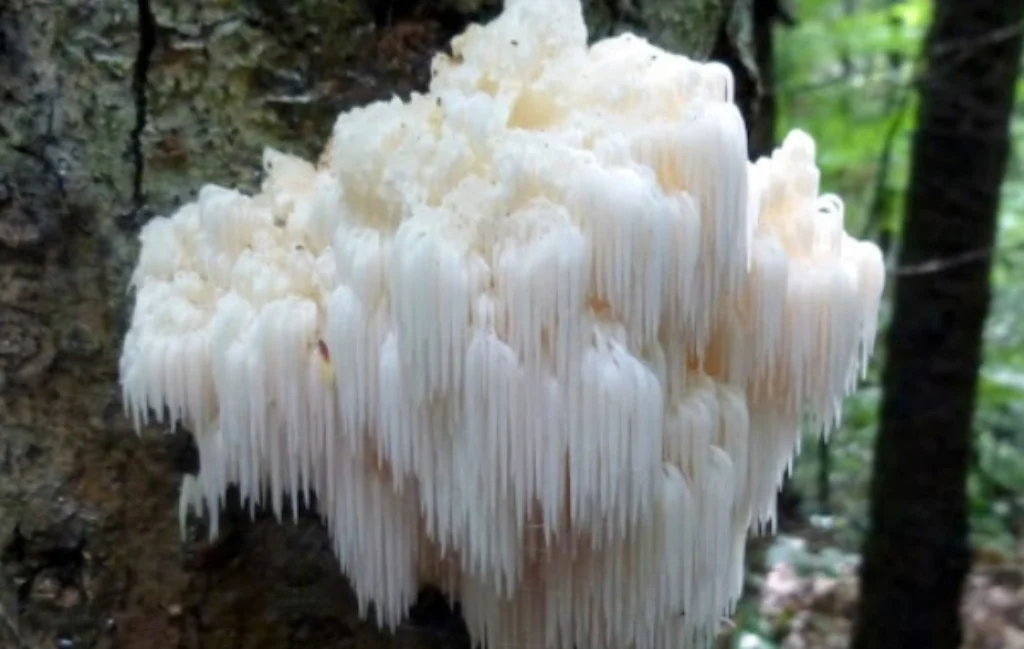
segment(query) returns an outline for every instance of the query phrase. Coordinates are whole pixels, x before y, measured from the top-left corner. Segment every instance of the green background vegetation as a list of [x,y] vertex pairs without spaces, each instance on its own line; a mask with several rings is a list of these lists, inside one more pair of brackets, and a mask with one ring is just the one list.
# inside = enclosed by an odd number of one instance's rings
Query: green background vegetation
[[[930,23],[932,3],[926,0],[795,0],[789,5],[797,25],[775,27],[774,74],[777,106],[776,141],[796,127],[811,133],[817,142],[822,191],[838,192],[846,204],[847,231],[879,241],[886,250],[890,267],[883,327],[867,382],[847,401],[843,426],[831,435],[824,450],[814,437],[806,436],[790,487],[800,496],[800,518],[778,537],[765,540],[766,552],[751,553],[751,590],[760,591],[768,567],[783,560],[803,574],[834,575],[857,558],[866,528],[872,454],[878,427],[882,392],[879,383],[885,356],[885,332],[894,285],[900,273],[921,270],[897,267],[899,231],[909,178],[909,155],[916,111],[916,83],[924,41]],[[998,242],[993,255],[993,302],[986,328],[984,356],[974,426],[974,451],[968,485],[975,564],[1012,561],[1020,555],[1019,534],[1024,516],[1024,159],[1015,151],[1002,191]],[[758,602],[741,603],[731,646],[753,649],[777,647],[778,631],[758,613]],[[1018,101],[1012,128],[1015,143],[1024,136],[1024,102]],[[956,260],[939,260],[934,272]],[[1018,83],[1018,97],[1024,96],[1024,81]]]
[[[911,141],[916,126],[916,83],[923,42],[931,17],[931,2],[924,0],[795,0],[789,5],[797,24],[775,26],[776,140],[795,127],[811,133],[817,142],[823,192],[837,192],[846,202],[847,230],[858,237],[872,237],[886,248],[890,267],[883,327],[868,381],[846,402],[844,422],[822,450],[817,439],[807,436],[790,486],[800,497],[800,523],[794,523],[762,553],[751,554],[751,586],[757,590],[769,565],[784,559],[802,573],[831,574],[857,556],[866,530],[868,496],[881,393],[878,380],[885,356],[884,331],[896,278],[902,273],[922,271],[896,267],[900,224],[909,182]],[[1005,182],[999,218],[999,239],[993,258],[993,303],[986,329],[985,348],[974,426],[974,450],[968,484],[973,547],[976,563],[1008,561],[1019,555],[1018,537],[1024,515],[1024,216],[1024,163],[1018,150],[1014,152]],[[732,644],[749,649],[774,646],[773,633],[752,603],[741,607]],[[1018,101],[1012,124],[1013,142],[1024,136],[1024,102]],[[956,260],[939,260],[931,273]],[[1024,96],[1024,82],[1018,82],[1018,97]]]
[[[794,27],[776,27],[777,137],[796,127],[810,132],[818,142],[823,191],[837,192],[846,202],[847,228],[851,233],[896,241],[909,177],[909,152],[916,112],[914,79],[923,39],[930,20],[931,2],[878,0],[797,0],[792,6],[798,22]],[[994,306],[987,325],[985,356],[975,424],[975,451],[969,485],[974,546],[979,550],[1011,553],[1024,510],[1024,319],[1024,162],[1016,151],[1003,188],[999,241],[994,257]],[[865,523],[867,496],[880,393],[877,382],[884,353],[884,334],[879,342],[870,380],[847,402],[844,425],[829,439],[830,491],[827,504],[820,502],[818,442],[807,438],[793,478],[809,518],[827,509],[840,546],[858,549]],[[889,248],[888,300],[898,273],[916,270],[893,268],[896,242]],[[1018,106],[1013,123],[1014,140],[1024,133],[1024,109]],[[1024,94],[1024,82],[1019,82],[1019,93]]]

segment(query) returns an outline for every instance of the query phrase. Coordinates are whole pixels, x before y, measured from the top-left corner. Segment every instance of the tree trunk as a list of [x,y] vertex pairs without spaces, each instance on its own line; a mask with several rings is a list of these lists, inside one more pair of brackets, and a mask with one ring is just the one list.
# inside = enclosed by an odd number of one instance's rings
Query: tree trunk
[[926,45],[918,126],[913,142],[912,173],[903,235],[901,267],[896,287],[894,320],[888,335],[881,426],[876,447],[869,534],[864,547],[861,601],[853,645],[857,649],[924,647],[956,649],[961,645],[960,596],[969,561],[965,483],[984,323],[989,305],[989,276],[1000,190],[1009,152],[1008,128],[1021,49],[1022,0],[938,0],[933,24]]
[[770,155],[775,146],[776,104],[773,67],[774,51],[774,27],[779,24],[789,26],[795,23],[784,0],[735,0],[728,20],[723,23],[711,52],[711,58],[726,63],[734,73],[738,106],[748,126],[748,148],[751,159]]
[[[264,145],[312,158],[320,150],[340,109],[425,87],[431,57],[467,20],[494,10],[490,0],[297,0],[289,3],[270,0],[9,0],[0,3],[0,647],[218,648],[275,649],[287,647],[464,646],[467,641],[457,618],[422,604],[396,636],[386,636],[356,616],[356,606],[317,518],[309,515],[296,524],[236,517],[215,542],[180,541],[176,514],[179,479],[197,462],[187,436],[150,430],[137,437],[122,415],[116,362],[130,307],[126,288],[141,223],[194,197],[204,182],[254,189]],[[730,2],[701,0],[702,18],[659,24],[692,54],[703,55]],[[668,0],[648,0],[639,16],[681,16]],[[594,0],[586,3],[593,16],[606,16],[619,2]]]

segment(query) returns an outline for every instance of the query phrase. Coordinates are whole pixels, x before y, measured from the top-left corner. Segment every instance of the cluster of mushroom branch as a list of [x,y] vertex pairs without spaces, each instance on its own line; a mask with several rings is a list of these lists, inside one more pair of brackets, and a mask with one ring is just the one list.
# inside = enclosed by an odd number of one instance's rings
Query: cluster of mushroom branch
[[316,165],[273,150],[264,153],[265,179],[258,195],[206,185],[193,203],[145,225],[133,282],[136,304],[120,362],[124,401],[138,428],[153,418],[192,431],[200,453],[201,471],[183,482],[181,515],[206,510],[213,535],[229,483],[250,507],[267,506],[280,516],[315,495],[341,565],[358,595],[361,612],[392,628],[400,623],[423,584],[434,583],[459,602],[473,640],[493,648],[649,648],[707,644],[741,595],[746,535],[773,526],[778,489],[807,425],[824,434],[833,428],[872,351],[885,275],[880,250],[845,234],[842,201],[820,193],[813,140],[794,131],[770,157],[749,163],[745,125],[733,101],[733,78],[728,68],[668,53],[633,35],[621,35],[589,46],[578,0],[508,0],[504,13],[486,26],[472,25],[434,60],[429,92],[354,109],[339,116],[325,152]]

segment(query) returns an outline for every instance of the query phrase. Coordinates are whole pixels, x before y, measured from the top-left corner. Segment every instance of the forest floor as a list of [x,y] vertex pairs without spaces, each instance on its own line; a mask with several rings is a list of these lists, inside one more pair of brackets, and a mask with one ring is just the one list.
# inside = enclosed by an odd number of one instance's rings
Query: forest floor
[[[737,614],[736,626],[718,646],[745,649],[845,649],[849,643],[858,592],[857,557],[831,548],[813,549],[814,544],[796,536],[781,537],[763,552],[766,573],[752,576],[750,597]],[[1024,544],[1014,556],[976,555],[973,568],[965,586],[962,610],[964,629],[963,649],[1024,649]]]

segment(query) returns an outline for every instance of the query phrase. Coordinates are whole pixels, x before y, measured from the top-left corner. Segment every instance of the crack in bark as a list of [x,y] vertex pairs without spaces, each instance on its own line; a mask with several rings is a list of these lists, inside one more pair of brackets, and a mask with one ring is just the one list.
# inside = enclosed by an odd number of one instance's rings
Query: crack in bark
[[147,124],[147,85],[149,68],[156,41],[156,23],[149,0],[137,0],[138,8],[139,48],[134,67],[132,90],[136,107],[135,125],[131,134],[131,151],[134,165],[133,186],[133,213],[137,214],[142,208],[144,201],[144,184],[145,162],[141,136]]
[[39,164],[47,174],[51,177],[59,192],[60,198],[65,199],[67,195],[64,177],[58,165],[46,154],[45,150],[41,151],[36,148],[20,144],[16,144],[11,147],[11,150],[32,160]]

